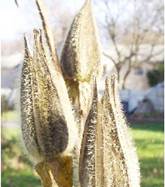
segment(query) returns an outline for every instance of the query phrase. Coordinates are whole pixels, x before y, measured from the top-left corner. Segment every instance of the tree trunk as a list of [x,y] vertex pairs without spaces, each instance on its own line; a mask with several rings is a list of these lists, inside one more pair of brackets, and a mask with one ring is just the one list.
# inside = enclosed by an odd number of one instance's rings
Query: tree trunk
[[127,88],[126,87],[126,81],[131,71],[131,62],[129,60],[128,67],[128,68],[123,78],[123,81],[121,87],[123,89]]

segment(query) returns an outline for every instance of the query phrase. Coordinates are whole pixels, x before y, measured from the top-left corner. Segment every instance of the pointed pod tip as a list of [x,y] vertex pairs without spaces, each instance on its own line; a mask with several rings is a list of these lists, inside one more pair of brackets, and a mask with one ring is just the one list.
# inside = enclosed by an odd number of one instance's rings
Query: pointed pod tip
[[105,82],[105,86],[108,87],[110,84],[111,86],[116,85],[114,86],[118,85],[117,80],[117,75],[116,74],[112,74],[112,75],[108,77],[107,75]]
[[86,0],[85,3],[86,4],[91,4],[92,0]]
[[40,37],[41,33],[40,30],[34,29],[33,28],[33,33],[34,41],[37,42],[37,41]]
[[92,3],[92,0],[85,0],[85,2],[83,6],[83,8],[87,7],[91,7]]
[[117,75],[116,74],[112,74],[111,79],[111,83],[115,90],[115,92],[118,92],[118,82]]
[[97,94],[98,91],[97,86],[97,81],[95,77],[94,79],[93,92],[94,99],[95,98],[99,97],[98,96],[98,92]]
[[106,76],[105,83],[105,85],[107,85],[109,80],[109,78],[110,77]]
[[33,29],[33,33],[35,34],[39,34],[40,32],[41,31],[37,29]]
[[105,80],[105,88],[103,96],[102,100],[103,98],[103,100],[108,97],[109,99],[109,91],[110,87],[109,87],[111,83],[110,84],[110,80],[108,76],[107,76]]
[[40,27],[39,31],[42,36],[42,32],[43,32],[41,28]]
[[116,74],[112,74],[111,76],[111,80],[114,82],[117,82],[117,75]]
[[40,37],[41,33],[40,31],[41,30],[33,29],[33,36],[35,40],[37,38]]
[[107,76],[105,80],[105,91],[109,90],[109,85],[111,85],[111,76],[109,77]]
[[27,38],[25,34],[24,35],[24,42],[25,48],[27,45]]
[[118,88],[117,75],[116,74],[112,74],[112,75],[108,77],[109,76],[106,77],[105,82],[105,95],[109,94],[108,95],[110,94],[111,96],[112,92],[111,94],[112,90],[116,89],[115,90]]
[[18,9],[19,6],[18,1],[16,0],[15,1],[15,3]]
[[25,52],[25,56],[30,56],[30,53],[28,45],[28,40],[25,34],[24,35],[24,46]]

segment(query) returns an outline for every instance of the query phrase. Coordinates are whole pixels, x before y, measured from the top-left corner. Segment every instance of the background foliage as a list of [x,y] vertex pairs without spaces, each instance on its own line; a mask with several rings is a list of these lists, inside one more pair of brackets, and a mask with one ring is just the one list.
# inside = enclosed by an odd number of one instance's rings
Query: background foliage
[[150,86],[154,86],[159,83],[164,81],[164,63],[159,64],[155,69],[154,69],[148,72],[147,75]]

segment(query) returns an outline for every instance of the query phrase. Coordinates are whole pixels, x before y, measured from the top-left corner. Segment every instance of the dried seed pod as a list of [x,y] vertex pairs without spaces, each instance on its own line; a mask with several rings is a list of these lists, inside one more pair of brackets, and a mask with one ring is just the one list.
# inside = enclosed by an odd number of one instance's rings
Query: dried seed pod
[[[34,150],[29,145],[29,141],[31,141],[31,129],[33,129],[34,138],[38,145],[33,148],[38,150],[39,155],[46,160],[52,160],[56,155],[71,151],[75,144],[76,137],[77,131],[70,103],[66,102],[70,99],[64,97],[67,94],[63,94],[63,89],[57,91],[57,88],[54,80],[55,78],[50,70],[50,66],[51,68],[55,67],[47,64],[52,62],[46,57],[40,33],[37,31],[34,32],[35,47],[34,50],[34,55],[31,61],[29,59],[25,60],[22,72],[21,98],[22,114],[22,122],[23,136],[25,143],[26,147],[33,157],[37,157],[33,153]],[[27,77],[30,79],[28,87],[26,86],[27,82]],[[34,111],[30,113],[26,111],[30,108]],[[27,119],[31,119],[33,116],[33,124]],[[30,97],[32,101],[27,103]],[[26,70],[26,65],[29,69],[29,71]],[[61,91],[61,95],[59,95],[59,91]],[[64,105],[70,105],[65,107]],[[29,124],[26,123],[29,122]]]
[[[53,83],[56,88],[57,94],[59,99],[62,110],[67,121],[68,122],[66,123],[71,125],[69,126],[73,128],[68,128],[70,136],[74,135],[72,136],[76,137],[74,139],[78,138],[77,137],[77,132],[76,123],[74,117],[72,113],[72,106],[69,97],[68,92],[63,76],[58,58],[56,51],[56,49],[53,38],[53,35],[50,28],[49,27],[47,19],[45,7],[44,6],[42,0],[36,0],[36,2],[39,12],[42,21],[43,31],[44,29],[45,41],[46,43],[43,44],[42,40],[41,43],[41,47],[46,59],[46,64],[50,73],[51,77],[52,85]],[[71,144],[73,144],[72,139],[70,139],[68,140],[72,142]]]
[[97,88],[95,84],[93,99],[91,109],[89,112],[85,126],[83,136],[81,149],[80,154],[80,179],[81,187],[85,187],[89,186],[91,187],[95,187],[95,155],[96,143],[95,145],[96,137],[96,128],[98,113],[98,107]]
[[[35,46],[34,51],[34,57],[29,56],[27,49],[25,52],[25,58],[22,71],[21,96],[22,118],[22,126],[23,138],[28,151],[38,162],[44,159],[49,160],[55,157],[56,155],[71,151],[75,144],[77,132],[76,124],[75,123],[71,105],[68,95],[66,86],[62,74],[56,53],[52,35],[51,31],[48,26],[46,19],[44,7],[41,0],[36,0],[36,2],[41,18],[45,36],[45,46],[42,41],[42,37],[36,30],[34,33]],[[27,47],[26,42],[25,43],[25,47]]]
[[[98,74],[100,70],[99,65],[100,67],[100,48],[97,34],[96,30],[95,21],[92,14],[91,0],[86,0],[85,4],[79,12],[75,17],[72,24],[69,32],[62,52],[61,61],[61,65],[64,77],[66,81],[68,88],[70,97],[77,113],[77,117],[78,117],[80,121],[84,121],[81,123],[84,124],[92,102],[93,80]],[[81,135],[84,127],[80,127],[80,133]]]
[[108,89],[110,86],[110,89],[114,89],[114,84],[109,83],[111,84],[106,84],[105,92],[102,101],[102,114],[101,118],[102,128],[102,139],[103,145],[102,143],[103,151],[102,149],[103,159],[103,164],[104,172],[103,185],[104,187],[117,186],[121,187],[124,186],[126,187],[129,186],[128,176],[127,169],[124,152],[121,146],[120,137],[120,135],[118,131],[118,125],[115,116],[115,112],[117,111],[114,111],[116,106],[112,104],[113,100],[116,100],[115,95],[109,93],[109,89]]
[[[117,160],[117,151],[119,156],[117,162],[119,164],[114,164],[114,166],[118,167],[118,171],[117,169],[115,174],[119,176],[119,172],[120,170],[121,174],[120,180],[116,180],[120,182],[117,186],[124,186],[123,184],[125,184],[125,186],[137,187],[141,186],[140,185],[140,176],[139,165],[135,147],[133,144],[133,142],[129,133],[129,128],[128,130],[126,119],[122,110],[122,109],[119,97],[117,79],[115,75],[114,75],[110,78],[106,80],[106,90],[104,98],[105,102],[104,100],[105,106],[108,101],[106,98],[109,98],[109,103],[110,103],[113,114],[114,117],[115,127],[111,133],[114,141],[115,141],[113,145],[118,145],[115,151],[115,147],[113,148],[115,158],[111,159],[111,160],[115,160],[116,157]],[[125,183],[121,182],[122,177],[124,181],[125,179]],[[114,179],[117,179],[117,176],[114,176]],[[120,157],[124,159],[122,161]],[[115,173],[114,171],[113,174]]]
[[69,32],[62,52],[61,63],[63,72],[66,79],[71,79],[76,81],[85,82],[90,82],[91,79],[93,79],[92,75],[96,75],[99,70],[98,68],[100,61],[100,47],[98,41],[96,30],[95,21],[92,14],[91,5],[91,0],[86,0],[86,1],[83,7],[74,19]]
[[75,17],[72,24],[65,42],[61,57],[61,64],[63,75],[67,85],[69,96],[72,102],[75,112],[77,120],[79,132],[79,140],[77,144],[73,161],[74,167],[74,185],[78,187],[78,166],[79,154],[82,136],[84,128],[85,121],[91,106],[93,91],[94,79],[99,73],[100,69],[100,55],[101,57],[100,46],[98,41],[98,37],[94,18],[92,14],[91,0],[86,0],[84,5]]
[[33,65],[33,59],[29,51],[26,38],[24,38],[25,44],[25,54],[24,61],[22,69],[21,86],[21,109],[22,127],[23,139],[27,149],[36,160],[42,160],[43,158],[41,154],[40,153],[40,148],[37,137],[35,123],[35,116],[33,104],[34,104],[33,89],[33,75],[32,77],[33,68],[32,63]]
[[121,109],[119,97],[118,95],[116,78],[113,75],[111,78],[106,80],[106,86],[104,95],[101,103],[97,103],[99,102],[94,100],[89,114],[86,122],[83,137],[81,149],[80,160],[80,181],[82,187],[90,186],[97,187],[111,187],[115,186],[122,187],[140,187],[139,166],[138,161],[135,149],[127,129],[126,120],[124,119],[124,115]]

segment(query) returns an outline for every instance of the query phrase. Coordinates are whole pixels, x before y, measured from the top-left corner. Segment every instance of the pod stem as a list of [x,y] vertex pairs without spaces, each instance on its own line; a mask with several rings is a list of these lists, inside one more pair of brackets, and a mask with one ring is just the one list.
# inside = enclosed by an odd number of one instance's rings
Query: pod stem
[[42,185],[44,187],[72,187],[72,157],[70,156],[58,156],[52,161],[45,161],[38,163],[35,167],[36,172],[37,172],[41,179]]

